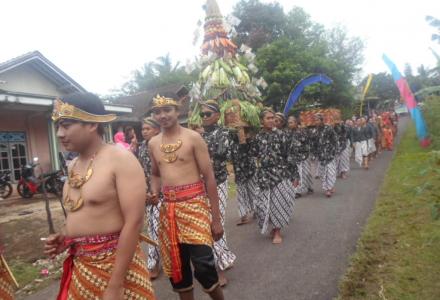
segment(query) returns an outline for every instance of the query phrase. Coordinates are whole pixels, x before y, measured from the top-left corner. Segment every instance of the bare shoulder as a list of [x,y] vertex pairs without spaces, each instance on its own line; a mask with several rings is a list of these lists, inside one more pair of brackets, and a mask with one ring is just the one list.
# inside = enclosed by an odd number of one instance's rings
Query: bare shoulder
[[162,133],[159,133],[159,134],[153,137],[149,140],[148,145],[150,148],[155,147],[159,144],[160,144],[160,142],[162,138]]
[[193,130],[187,128],[183,128],[182,126],[182,133],[185,137],[189,139],[193,142],[202,142],[204,141],[202,136],[197,132]]
[[132,165],[133,163],[137,163],[138,161],[135,155],[129,151],[121,147],[119,147],[115,145],[107,145],[103,150],[103,154],[105,155],[105,159],[106,163],[109,163],[109,165],[117,166]]

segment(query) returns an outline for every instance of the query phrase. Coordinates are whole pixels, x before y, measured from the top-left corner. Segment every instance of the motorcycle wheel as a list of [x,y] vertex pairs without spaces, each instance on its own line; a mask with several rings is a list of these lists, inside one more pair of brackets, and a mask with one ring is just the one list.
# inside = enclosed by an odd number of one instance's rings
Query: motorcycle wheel
[[17,186],[17,191],[21,197],[28,199],[33,197],[33,194],[27,186],[22,183],[19,183]]
[[11,184],[8,182],[6,182],[0,186],[0,197],[4,199],[8,198],[12,193],[13,189]]

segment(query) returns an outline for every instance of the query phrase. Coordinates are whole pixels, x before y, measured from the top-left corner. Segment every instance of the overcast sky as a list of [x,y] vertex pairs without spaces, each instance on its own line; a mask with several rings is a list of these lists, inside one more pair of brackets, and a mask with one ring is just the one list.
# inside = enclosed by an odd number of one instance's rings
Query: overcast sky
[[[0,0],[2,15],[0,30],[1,43],[0,52],[0,62],[7,60],[33,50],[38,50],[59,67],[88,90],[96,93],[107,94],[114,88],[118,88],[130,78],[131,71],[140,67],[146,62],[170,52],[174,61],[179,60],[183,62],[199,54],[199,45],[193,47],[192,42],[197,21],[205,16],[202,7],[204,0],[145,0],[141,1],[83,0],[68,1],[64,0]],[[294,5],[302,7],[309,13],[314,21],[321,23],[328,27],[338,24],[346,25],[351,35],[360,36],[366,42],[365,59],[362,73],[388,71],[381,59],[382,53],[386,53],[398,66],[402,71],[405,63],[410,63],[415,71],[418,65],[435,66],[435,59],[429,50],[430,46],[440,53],[440,46],[431,42],[430,37],[435,30],[425,22],[425,15],[432,15],[440,19],[440,0],[421,0],[417,1],[391,0],[279,0],[285,10],[290,10]],[[224,15],[230,14],[237,0],[217,0]]]

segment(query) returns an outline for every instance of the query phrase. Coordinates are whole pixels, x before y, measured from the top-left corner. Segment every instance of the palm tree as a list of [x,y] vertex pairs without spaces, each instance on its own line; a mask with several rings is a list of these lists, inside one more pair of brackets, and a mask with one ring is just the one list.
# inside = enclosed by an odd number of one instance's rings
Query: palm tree
[[164,56],[161,56],[157,58],[155,63],[152,64],[156,72],[158,77],[170,74],[176,72],[178,69],[180,64],[179,62],[177,63],[173,66],[171,58],[169,53]]

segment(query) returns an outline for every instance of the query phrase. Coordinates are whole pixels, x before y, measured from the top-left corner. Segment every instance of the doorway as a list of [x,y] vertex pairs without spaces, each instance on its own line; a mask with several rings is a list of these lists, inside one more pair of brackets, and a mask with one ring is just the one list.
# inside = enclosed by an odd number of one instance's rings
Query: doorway
[[0,171],[4,171],[8,170],[11,171],[11,179],[14,183],[19,180],[21,175],[21,167],[26,164],[27,160],[27,153],[26,136],[25,132],[0,132]]

